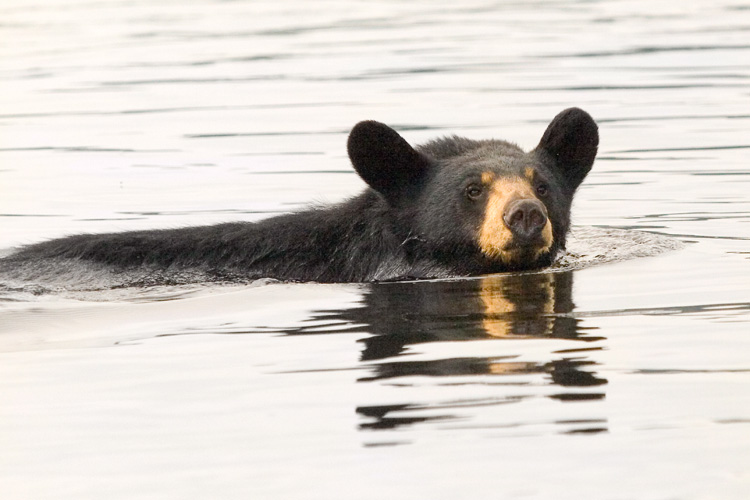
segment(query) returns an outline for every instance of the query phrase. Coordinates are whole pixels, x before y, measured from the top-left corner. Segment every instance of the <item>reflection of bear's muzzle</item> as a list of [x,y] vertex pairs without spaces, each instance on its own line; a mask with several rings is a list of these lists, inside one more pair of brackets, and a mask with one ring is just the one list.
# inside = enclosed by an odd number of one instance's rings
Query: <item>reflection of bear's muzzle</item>
[[503,217],[503,221],[507,228],[512,232],[514,239],[520,244],[529,243],[539,238],[548,220],[545,207],[540,201],[535,199],[524,198],[511,201],[506,207]]

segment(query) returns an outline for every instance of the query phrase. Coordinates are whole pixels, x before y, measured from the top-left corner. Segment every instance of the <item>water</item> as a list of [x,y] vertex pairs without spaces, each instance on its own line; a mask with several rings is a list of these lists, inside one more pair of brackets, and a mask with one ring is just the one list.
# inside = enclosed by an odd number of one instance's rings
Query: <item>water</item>
[[0,248],[9,248],[75,232],[103,232],[257,219],[320,201],[339,201],[363,187],[345,159],[345,134],[360,119],[375,119],[391,124],[413,144],[444,134],[503,138],[531,149],[554,114],[570,105],[584,108],[598,120],[602,140],[599,159],[576,197],[571,252],[553,271],[418,283],[343,285],[259,283],[252,286],[189,286],[129,290],[16,284],[3,290],[0,305],[0,483],[5,498],[453,498],[746,499],[750,491],[750,340],[750,172],[747,168],[750,84],[750,8],[738,1],[661,2],[244,2],[36,1],[6,0],[0,8]]

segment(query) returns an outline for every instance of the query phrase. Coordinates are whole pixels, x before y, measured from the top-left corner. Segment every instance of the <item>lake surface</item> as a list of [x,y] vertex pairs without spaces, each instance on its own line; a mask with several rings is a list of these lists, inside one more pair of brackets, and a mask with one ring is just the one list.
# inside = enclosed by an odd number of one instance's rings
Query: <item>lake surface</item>
[[5,499],[247,498],[257,499],[504,498],[543,499],[747,499],[750,488],[750,5],[736,0],[681,2],[493,2],[357,1],[195,2],[4,0],[0,13],[0,249],[74,233],[172,227],[264,218],[317,202],[337,202],[363,189],[345,154],[346,133],[360,119],[377,119],[397,128],[413,144],[446,134],[507,139],[533,149],[552,116],[572,105],[588,110],[600,124],[600,158],[576,197],[571,250],[553,270],[445,281],[349,285],[258,283],[248,286],[197,286],[92,291],[4,284],[0,291],[0,485]]

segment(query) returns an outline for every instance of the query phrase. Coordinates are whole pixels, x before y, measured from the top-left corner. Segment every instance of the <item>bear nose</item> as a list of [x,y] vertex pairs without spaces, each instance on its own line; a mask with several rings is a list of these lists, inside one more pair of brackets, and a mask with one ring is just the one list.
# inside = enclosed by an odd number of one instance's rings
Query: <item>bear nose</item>
[[541,233],[547,222],[546,210],[544,206],[540,201],[531,199],[521,199],[510,202],[503,216],[504,223],[510,229],[514,236],[524,240],[532,240]]

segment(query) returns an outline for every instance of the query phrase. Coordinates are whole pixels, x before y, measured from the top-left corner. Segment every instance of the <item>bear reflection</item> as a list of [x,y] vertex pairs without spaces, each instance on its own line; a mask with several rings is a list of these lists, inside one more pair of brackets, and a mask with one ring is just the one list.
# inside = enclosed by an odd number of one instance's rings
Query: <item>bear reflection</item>
[[568,314],[573,311],[571,272],[554,273],[530,273],[497,275],[468,280],[427,282],[384,283],[373,285],[368,289],[361,307],[339,313],[338,319],[367,326],[362,329],[375,335],[364,340],[365,347],[361,359],[367,361],[389,358],[401,354],[408,345],[436,341],[455,341],[494,338],[550,337],[591,341],[600,339],[586,335],[576,319]]
[[[586,355],[600,347],[576,344],[600,341],[602,337],[592,335],[572,313],[575,307],[572,298],[573,272],[544,272],[494,275],[473,279],[382,283],[367,285],[360,306],[340,311],[322,311],[315,316],[315,326],[287,331],[292,334],[306,334],[330,332],[361,332],[369,334],[362,342],[361,360],[371,362],[366,365],[368,372],[359,378],[360,383],[408,377],[451,377],[493,375],[505,378],[503,384],[526,384],[528,375],[543,375],[552,385],[570,388],[545,396],[562,401],[588,401],[604,399],[604,392],[590,390],[608,382],[591,370],[597,364]],[[446,358],[430,360],[411,360],[408,355],[408,346],[430,342],[499,339],[530,339],[553,338],[571,340],[570,348],[550,354],[549,360],[525,361],[518,359],[518,351],[509,351],[506,356],[483,357],[479,356]],[[369,421],[360,426],[364,429],[385,429],[427,421],[453,418],[454,403],[414,402],[409,404],[360,406],[355,410]],[[520,344],[512,343],[508,348],[517,350]],[[516,402],[517,398],[497,403]],[[430,416],[424,416],[424,410],[430,410]],[[477,401],[479,407],[487,402]]]
[[[608,382],[587,370],[597,364],[579,351],[589,351],[589,346],[574,347],[544,362],[519,361],[512,352],[506,357],[461,357],[413,362],[402,356],[409,345],[435,341],[455,341],[485,339],[556,338],[590,342],[603,339],[590,334],[571,313],[575,309],[572,297],[572,272],[494,275],[472,280],[377,284],[370,287],[364,298],[362,307],[340,313],[339,319],[366,325],[361,329],[374,335],[361,341],[365,346],[361,356],[364,361],[383,360],[369,365],[371,372],[358,380],[366,382],[415,376],[450,377],[489,375],[508,377],[507,383],[513,381],[524,384],[517,376],[542,375],[547,376],[552,385],[586,390],[568,390],[546,396],[561,401],[596,401],[605,398],[604,392],[589,390]],[[367,420],[359,425],[362,430],[381,430],[433,421],[457,420],[455,402],[439,403],[423,403],[395,405],[359,406],[355,411]],[[584,425],[586,432],[599,432],[607,429],[597,422],[597,426]],[[485,406],[486,401],[463,401],[464,406]],[[492,402],[498,404],[517,402],[525,398],[518,397]],[[565,424],[565,432],[582,432],[570,429]]]
[[321,326],[321,320],[337,332],[365,332],[372,335],[360,341],[364,344],[361,361],[389,360],[371,365],[376,373],[362,381],[413,375],[437,376],[487,374],[549,373],[555,384],[566,386],[598,385],[606,382],[578,369],[592,363],[579,357],[564,357],[541,364],[484,358],[456,358],[424,362],[391,359],[403,355],[410,345],[432,342],[489,339],[556,338],[587,342],[597,341],[603,338],[591,335],[572,314],[574,307],[572,296],[572,272],[547,272],[491,275],[475,279],[379,283],[367,286],[360,306],[343,310],[318,312],[315,317],[315,327],[285,330],[289,334],[326,333],[326,326]]

